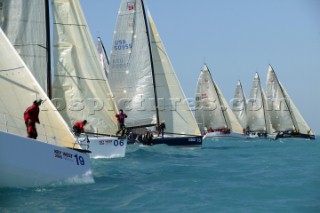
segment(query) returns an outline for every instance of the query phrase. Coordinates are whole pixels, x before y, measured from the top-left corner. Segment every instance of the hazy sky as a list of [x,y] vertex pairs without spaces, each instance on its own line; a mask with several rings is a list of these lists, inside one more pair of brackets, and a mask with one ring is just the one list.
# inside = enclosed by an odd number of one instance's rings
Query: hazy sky
[[[205,62],[208,66],[227,101],[233,97],[237,80],[241,80],[246,96],[249,92],[255,72],[259,73],[264,89],[268,64],[272,65],[280,80],[293,100],[299,111],[316,134],[320,134],[320,1],[316,0],[200,0],[193,1],[189,0],[145,0],[145,5],[149,8],[176,73],[187,97],[194,98],[198,77]],[[92,34],[93,38],[101,37],[109,54],[110,52],[114,29],[121,0],[81,0],[82,7]]]

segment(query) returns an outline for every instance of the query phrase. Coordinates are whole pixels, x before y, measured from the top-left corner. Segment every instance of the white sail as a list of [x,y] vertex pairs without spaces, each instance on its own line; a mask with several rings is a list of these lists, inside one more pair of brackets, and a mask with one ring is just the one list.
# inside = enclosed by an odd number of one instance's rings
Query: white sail
[[173,68],[170,61],[155,25],[150,13],[148,13],[148,17],[150,29],[150,34],[152,54],[154,69],[155,80],[156,84],[156,89],[158,101],[159,117],[160,122],[165,122],[167,132],[196,135],[200,135],[200,131],[195,119],[190,109],[186,98]]
[[150,50],[148,35],[143,5],[141,0],[123,0],[118,13],[118,17],[114,34],[110,59],[110,74],[108,77],[111,87],[119,108],[124,109],[128,117],[125,122],[127,126],[144,126],[157,124],[155,105],[155,93],[154,89]]
[[101,64],[104,70],[106,76],[108,79],[109,71],[110,73],[109,64],[109,60],[104,46],[102,41],[100,37],[99,36],[97,43],[97,49],[100,61]]
[[280,132],[283,131],[296,131],[303,134],[308,134],[313,135],[313,133],[308,125],[298,110],[289,96],[285,89],[279,81],[272,67],[269,66],[267,77],[267,88],[266,93],[268,101],[268,109],[270,114],[271,120],[272,125],[275,130]]
[[247,110],[246,99],[243,90],[242,85],[240,81],[238,81],[236,87],[234,97],[232,104],[232,110],[242,127],[244,129],[248,128],[247,127]]
[[0,56],[1,54],[0,66],[0,130],[6,132],[22,136],[27,136],[26,128],[23,117],[24,111],[32,104],[34,100],[40,98],[45,100],[39,109],[41,109],[39,119],[41,124],[37,124],[38,140],[49,143],[61,146],[73,148],[80,148],[79,144],[75,144],[75,139],[69,130],[66,124],[56,109],[34,77],[4,34],[2,30],[0,30]]
[[267,127],[265,109],[265,101],[263,93],[261,86],[260,79],[258,73],[256,73],[254,79],[252,83],[252,88],[251,88],[249,97],[247,101],[247,109],[248,127],[248,131],[251,132],[267,132]]
[[77,121],[86,119],[89,122],[85,129],[88,131],[109,134],[114,134],[117,130],[115,115],[117,111],[112,94],[98,58],[97,52],[87,24],[78,0],[54,0],[52,5],[53,9],[54,23],[54,73],[53,96],[58,109],[68,124],[71,126]]
[[24,61],[35,77],[38,82],[45,91],[47,90],[47,48],[46,25],[45,0],[0,0],[0,25],[3,30]]
[[214,81],[208,68],[205,64],[204,67],[200,74],[197,87],[196,96],[196,101],[195,103],[196,109],[195,113],[197,121],[200,127],[206,127],[207,129],[212,128],[213,130],[220,129],[228,128],[232,132],[243,133],[242,128],[240,124],[228,105],[220,90],[217,85]]

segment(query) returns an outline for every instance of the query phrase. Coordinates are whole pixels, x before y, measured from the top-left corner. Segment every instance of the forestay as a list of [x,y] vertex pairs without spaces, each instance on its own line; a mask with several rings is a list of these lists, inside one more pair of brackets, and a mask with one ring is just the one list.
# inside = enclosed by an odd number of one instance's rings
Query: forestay
[[35,77],[38,82],[45,91],[47,90],[47,42],[45,4],[45,0],[0,0],[0,25],[3,30],[26,64]]
[[22,136],[27,136],[26,127],[23,118],[24,111],[32,104],[35,99],[40,98],[44,100],[40,108],[41,109],[39,119],[41,124],[37,124],[38,136],[37,140],[61,146],[73,148],[81,148],[75,143],[75,139],[69,130],[66,124],[52,103],[48,98],[43,90],[25,64],[2,30],[0,28],[0,111],[0,130]]
[[54,29],[54,71],[55,75],[53,87],[53,96],[58,109],[66,121],[70,126],[79,120],[88,120],[88,124],[86,130],[93,132],[108,134],[114,134],[117,130],[115,115],[117,111],[112,94],[102,67],[99,61],[98,54],[80,5],[79,0],[55,0],[53,3]]

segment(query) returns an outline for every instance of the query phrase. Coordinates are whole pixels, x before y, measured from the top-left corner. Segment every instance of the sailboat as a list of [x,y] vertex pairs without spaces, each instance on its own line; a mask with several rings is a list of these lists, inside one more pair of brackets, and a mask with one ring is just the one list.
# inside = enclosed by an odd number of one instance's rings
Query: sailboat
[[[119,11],[112,45],[112,49],[110,57],[110,73],[108,77],[111,87],[119,108],[124,109],[127,115],[126,126],[132,129],[149,127],[147,128],[158,127],[163,121],[166,126],[164,137],[155,137],[152,144],[183,145],[202,145],[202,140],[198,126],[186,100],[185,96],[180,85],[155,25],[149,12],[147,19],[143,0],[123,0]],[[146,21],[149,21],[149,29]]]
[[234,114],[238,120],[243,129],[246,129],[247,127],[247,106],[246,99],[244,94],[242,85],[240,81],[240,79],[237,83],[235,91],[234,98],[232,102],[232,110]]
[[97,49],[99,57],[99,60],[106,76],[108,79],[109,71],[110,73],[109,62],[108,56],[107,54],[103,43],[101,38],[99,36],[98,38],[97,45]]
[[252,85],[252,87],[250,91],[250,95],[247,102],[247,125],[246,132],[250,138],[263,138],[276,139],[277,135],[272,127],[270,120],[269,111],[267,111],[267,104],[265,95],[263,90],[261,86],[260,79],[258,73],[256,73]]
[[269,65],[267,76],[267,86],[266,93],[268,105],[267,104],[270,115],[272,126],[278,134],[278,138],[297,138],[316,139],[314,134],[294,104],[284,87],[279,81],[273,68]]
[[[99,57],[80,4],[79,0],[55,0],[52,5],[53,9],[54,25],[54,43],[53,47],[54,59],[54,68],[53,96],[60,106],[59,111],[70,126],[80,120],[87,120],[88,124],[85,127],[87,134],[89,134],[90,148],[92,152],[91,157],[95,158],[124,157],[127,142],[127,138],[119,138],[115,136],[117,128],[116,114],[118,110],[113,98],[113,95],[108,83],[107,78],[99,61]],[[85,138],[83,138],[85,146]]]
[[203,139],[210,138],[221,139],[246,139],[247,137],[243,132],[243,130],[240,124],[228,105],[222,93],[214,81],[207,65],[205,64],[203,69],[200,74],[198,81],[195,99],[195,116],[199,126],[201,130],[206,132]]
[[[67,125],[23,61],[2,30],[0,28],[0,136],[0,187],[35,187],[39,186],[69,183],[93,183],[92,172],[90,166],[90,160],[86,150],[82,150],[76,140],[68,129]],[[38,140],[26,138],[26,128],[23,117],[24,110],[37,98],[46,100],[42,103],[40,117],[41,124],[37,125],[38,135]]]

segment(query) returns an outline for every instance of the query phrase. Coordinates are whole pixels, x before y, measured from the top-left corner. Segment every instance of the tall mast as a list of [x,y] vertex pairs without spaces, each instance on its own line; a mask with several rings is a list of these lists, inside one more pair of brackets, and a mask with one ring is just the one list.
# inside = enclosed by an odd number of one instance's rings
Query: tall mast
[[143,0],[141,0],[142,8],[145,22],[146,30],[147,34],[148,42],[149,51],[152,74],[153,83],[155,99],[155,104],[157,120],[157,125],[159,125],[159,116],[158,101],[157,96],[156,85],[154,69],[152,53],[151,49],[151,45],[149,33],[147,22],[147,20],[145,10],[144,4]]
[[49,5],[49,0],[44,0],[45,4],[45,13],[46,23],[46,35],[47,39],[46,41],[47,59],[47,95],[51,100],[52,98],[51,81],[51,56],[50,39],[50,22]]
[[264,123],[266,128],[266,132],[268,133],[270,132],[269,127],[267,121],[267,117],[265,109],[265,104],[264,95],[263,91],[261,87],[260,78],[257,72],[259,83],[260,92],[262,103],[263,111],[264,119]]

